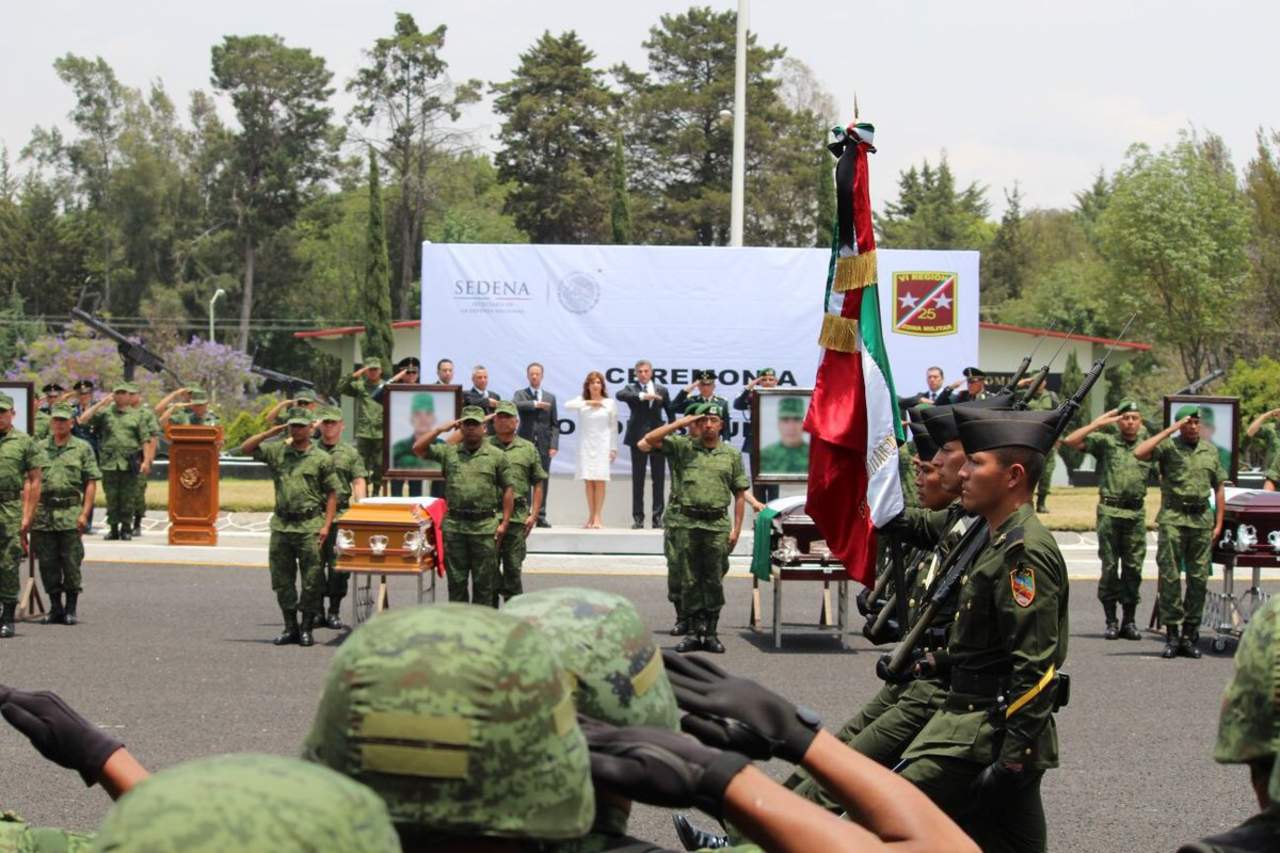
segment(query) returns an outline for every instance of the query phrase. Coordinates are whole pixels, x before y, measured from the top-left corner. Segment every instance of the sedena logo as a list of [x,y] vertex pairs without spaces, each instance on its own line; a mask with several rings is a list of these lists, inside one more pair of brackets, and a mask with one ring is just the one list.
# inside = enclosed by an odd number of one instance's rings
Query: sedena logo
[[892,295],[894,306],[894,318],[893,331],[899,334],[934,336],[954,334],[957,330],[956,317],[956,297],[958,290],[958,275],[954,272],[915,271],[894,273]]

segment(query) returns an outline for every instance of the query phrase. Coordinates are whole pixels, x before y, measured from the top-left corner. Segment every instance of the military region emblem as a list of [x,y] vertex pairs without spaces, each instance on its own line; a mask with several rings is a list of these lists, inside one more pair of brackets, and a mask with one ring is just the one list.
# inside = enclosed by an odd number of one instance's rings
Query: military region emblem
[[956,318],[957,273],[952,272],[896,272],[893,276],[894,331],[900,334],[927,336],[953,334],[957,331]]
[[1015,603],[1019,606],[1024,608],[1030,606],[1034,600],[1036,593],[1034,571],[1030,566],[1020,566],[1010,573],[1012,592]]

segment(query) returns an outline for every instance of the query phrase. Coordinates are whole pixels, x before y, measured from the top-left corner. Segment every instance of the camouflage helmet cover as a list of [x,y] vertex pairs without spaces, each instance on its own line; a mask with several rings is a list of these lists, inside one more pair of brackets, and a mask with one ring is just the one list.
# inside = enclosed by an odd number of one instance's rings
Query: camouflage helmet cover
[[[1235,656],[1236,670],[1223,695],[1214,759],[1220,763],[1241,763],[1276,755],[1280,750],[1280,597],[1275,597],[1254,613],[1239,643]],[[1272,801],[1280,801],[1280,760],[1271,774],[1269,793]]]
[[595,806],[587,746],[576,721],[571,682],[540,632],[526,622],[488,608],[461,604],[448,604],[384,612],[353,632],[334,655],[318,711],[304,746],[303,755],[368,785],[382,796],[394,822],[447,836],[489,836],[557,840],[580,837],[590,828]]
[[565,669],[576,679],[575,700],[578,710],[585,715],[619,726],[654,726],[678,731],[679,709],[652,634],[628,599],[594,589],[565,587],[524,594],[511,599],[504,612],[532,623],[546,636]]
[[400,843],[383,802],[364,786],[322,767],[279,756],[235,754],[190,761],[161,772],[140,783],[114,805],[102,823],[92,849],[98,851],[182,850],[187,851],[249,849],[280,851],[352,851],[372,853],[399,851]]

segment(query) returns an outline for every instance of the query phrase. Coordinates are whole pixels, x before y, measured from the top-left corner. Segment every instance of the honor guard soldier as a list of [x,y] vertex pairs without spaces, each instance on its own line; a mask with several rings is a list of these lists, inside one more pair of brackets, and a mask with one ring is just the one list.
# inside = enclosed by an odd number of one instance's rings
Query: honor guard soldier
[[526,541],[534,527],[542,501],[543,489],[548,474],[542,465],[537,448],[533,443],[516,435],[519,423],[518,411],[514,403],[509,401],[498,401],[492,420],[495,434],[488,439],[490,444],[504,453],[508,459],[513,491],[513,510],[510,524],[498,545],[500,575],[499,592],[504,602],[523,593],[521,573],[526,554]]
[[[277,425],[246,440],[241,451],[268,465],[275,485],[275,504],[270,524],[269,559],[272,584],[284,621],[284,631],[272,641],[276,645],[297,644],[311,647],[313,627],[323,620],[324,570],[321,564],[321,549],[331,530],[337,507],[337,494],[342,487],[332,458],[312,442],[313,422],[309,411],[295,408],[284,425]],[[289,441],[265,442],[288,429]],[[294,579],[301,576],[301,599]],[[299,606],[302,613],[301,626],[298,620]]]
[[[513,478],[507,454],[487,442],[485,412],[477,406],[463,407],[460,419],[439,426],[417,440],[413,449],[418,456],[441,464],[445,475],[445,497],[447,508],[442,528],[445,550],[444,556],[450,601],[497,607],[499,594],[498,545],[509,528],[514,508]],[[462,440],[459,444],[435,442],[441,434],[460,427]]]
[[33,519],[33,510],[38,501],[45,458],[37,442],[31,436],[13,427],[14,399],[7,394],[0,392],[0,638],[14,637],[14,622],[19,591],[19,563],[29,546],[28,539]]
[[50,436],[40,444],[47,462],[42,479],[40,498],[32,526],[32,547],[39,565],[42,581],[51,602],[50,612],[43,619],[44,624],[76,625],[78,599],[82,591],[81,566],[84,555],[82,536],[87,526],[96,491],[96,485],[101,476],[92,448],[86,441],[71,435],[73,412],[68,404],[57,404],[50,411]]
[[[1096,513],[1098,551],[1101,567],[1098,595],[1104,611],[1106,639],[1140,640],[1141,636],[1136,626],[1135,616],[1140,597],[1143,564],[1146,554],[1145,497],[1152,464],[1135,456],[1134,451],[1142,437],[1144,429],[1140,412],[1133,401],[1124,401],[1119,406],[1066,436],[1062,443],[1095,457],[1099,486],[1099,501]],[[1121,619],[1117,621],[1116,602],[1121,606]],[[1104,429],[1114,425],[1118,430]]]
[[[358,451],[351,445],[341,440],[344,426],[342,411],[336,407],[327,407],[319,411],[321,440],[318,446],[332,458],[338,481],[336,516],[346,511],[351,503],[365,499],[368,472]],[[345,627],[340,618],[340,606],[348,587],[348,574],[337,570],[336,546],[337,524],[331,526],[322,548],[321,558],[325,579],[324,592],[329,598],[327,619],[323,616],[316,622],[336,631]]]
[[[1211,547],[1221,533],[1225,507],[1223,484],[1227,477],[1216,448],[1200,434],[1201,411],[1197,405],[1184,405],[1177,410],[1170,426],[1138,444],[1134,451],[1137,460],[1153,460],[1161,481],[1161,507],[1156,519],[1157,531],[1158,594],[1160,618],[1166,628],[1166,644],[1161,656],[1168,659],[1178,656],[1198,658],[1202,655],[1197,646],[1210,569]],[[1181,574],[1186,571],[1185,596],[1182,592]],[[1211,508],[1210,497],[1217,502]]]
[[99,462],[107,505],[108,540],[128,540],[132,538],[132,527],[137,478],[150,472],[156,446],[149,439],[149,431],[130,404],[134,386],[130,383],[117,383],[111,397],[105,397],[78,417],[78,424],[91,426],[99,440]]
[[384,409],[373,396],[383,388],[383,364],[381,358],[369,357],[364,360],[353,373],[342,377],[337,385],[337,393],[354,398],[354,431],[357,447],[369,473],[369,491],[371,495],[378,495],[381,489],[383,470],[383,425]]
[[1051,533],[1036,519],[1031,502],[1044,457],[1054,447],[1056,413],[999,411],[958,406],[952,411],[967,460],[960,473],[962,505],[987,521],[990,539],[961,580],[956,616],[944,651],[927,654],[917,665],[917,674],[950,678],[944,704],[905,751],[903,775],[966,829],[984,850],[1045,850],[1047,833],[1039,786],[1044,770],[1058,766],[1058,744],[1053,712],[1065,702],[1066,685],[1059,671],[1066,659],[1068,584],[1064,561]]

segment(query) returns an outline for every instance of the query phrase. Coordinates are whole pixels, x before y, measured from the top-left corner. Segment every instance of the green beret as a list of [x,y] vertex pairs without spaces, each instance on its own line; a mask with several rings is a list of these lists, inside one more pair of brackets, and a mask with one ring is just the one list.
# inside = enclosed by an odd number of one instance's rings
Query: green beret
[[711,402],[703,403],[703,415],[709,417],[714,416],[724,420],[728,418],[728,414],[726,410],[717,403]]
[[0,393],[0,411],[9,411],[14,409],[14,400],[9,394]]
[[688,416],[699,416],[704,414],[707,403],[696,401],[691,401],[686,404],[683,415]]
[[1186,417],[1191,417],[1200,418],[1200,407],[1194,404],[1186,404],[1177,409],[1173,417],[1174,421],[1178,421]]
[[1211,426],[1216,426],[1214,410],[1208,406],[1202,405],[1199,408],[1199,416],[1202,422]]
[[435,413],[434,397],[428,393],[419,393],[414,395],[411,404],[411,413],[415,414],[421,412]]
[[53,419],[63,419],[70,420],[75,416],[71,406],[66,404],[57,404],[52,407],[50,411],[50,417]]
[[483,423],[486,416],[483,410],[477,406],[465,406],[462,410],[459,420],[462,422],[470,422]]
[[510,401],[500,401],[495,408],[495,413],[501,415],[508,415],[518,417],[518,410],[514,403]]
[[1135,412],[1139,411],[1138,405],[1133,400],[1124,400],[1117,406],[1116,410],[1117,414],[1125,414],[1129,412]]
[[805,416],[805,399],[798,397],[785,397],[779,401],[778,410],[778,419],[803,419]]

